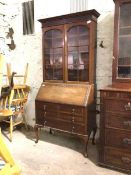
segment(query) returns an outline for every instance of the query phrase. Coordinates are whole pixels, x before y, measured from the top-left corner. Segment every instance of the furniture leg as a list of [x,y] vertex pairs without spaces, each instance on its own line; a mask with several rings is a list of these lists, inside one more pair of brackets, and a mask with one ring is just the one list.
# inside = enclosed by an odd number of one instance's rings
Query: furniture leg
[[84,144],[84,149],[83,153],[84,157],[88,157],[87,149],[88,141],[88,136],[84,136],[83,138]]
[[51,127],[49,133],[52,134],[53,134]]
[[34,128],[36,140],[35,143],[38,143],[39,137],[39,128],[40,126],[36,124]]
[[12,136],[13,128],[13,124],[12,115],[10,118],[10,140],[12,143]]
[[94,128],[93,129],[93,135],[92,140],[92,144],[95,145],[95,137],[97,129],[97,127],[96,127]]

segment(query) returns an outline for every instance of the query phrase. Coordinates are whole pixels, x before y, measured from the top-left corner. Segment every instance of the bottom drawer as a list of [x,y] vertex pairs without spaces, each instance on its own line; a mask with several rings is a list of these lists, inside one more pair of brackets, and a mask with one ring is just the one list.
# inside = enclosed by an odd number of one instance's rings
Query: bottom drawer
[[60,120],[52,120],[48,118],[49,119],[46,119],[43,123],[43,125],[49,127],[62,130],[64,131],[68,131],[68,132],[76,134],[87,135],[87,133],[86,129],[84,125],[72,124],[71,122],[67,122]]
[[67,131],[69,131],[70,133],[71,129],[71,123],[57,120],[53,120],[47,119],[44,121],[44,126],[50,127],[53,128],[62,130]]
[[120,149],[105,147],[104,154],[104,162],[107,164],[116,168],[125,169],[129,171],[131,171],[131,152],[125,151]]

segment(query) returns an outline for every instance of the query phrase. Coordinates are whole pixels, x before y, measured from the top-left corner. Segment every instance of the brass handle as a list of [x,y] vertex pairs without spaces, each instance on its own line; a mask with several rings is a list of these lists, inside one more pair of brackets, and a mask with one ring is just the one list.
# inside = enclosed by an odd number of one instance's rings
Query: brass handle
[[46,125],[47,121],[44,121],[44,127]]
[[125,163],[131,163],[131,159],[130,159],[127,157],[122,157],[122,161]]
[[72,132],[74,132],[75,127],[73,125],[72,128]]
[[74,107],[72,110],[72,113],[76,112],[75,111]]
[[42,106],[44,107],[44,110],[46,110],[46,105]]
[[127,103],[124,107],[126,111],[131,111],[131,103],[129,101],[128,104]]
[[124,138],[123,141],[124,145],[125,144],[131,145],[131,139],[127,138]]
[[131,121],[125,121],[123,122],[124,126],[128,126],[131,127]]
[[72,122],[74,122],[74,117],[72,117]]

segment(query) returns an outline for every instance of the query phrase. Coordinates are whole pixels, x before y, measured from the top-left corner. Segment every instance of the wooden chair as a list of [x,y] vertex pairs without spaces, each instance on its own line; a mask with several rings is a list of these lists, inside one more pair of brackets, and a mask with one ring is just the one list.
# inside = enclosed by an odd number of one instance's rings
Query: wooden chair
[[4,62],[5,60],[3,55],[1,53],[0,55],[0,93],[1,91],[2,84],[3,72],[3,68]]
[[[7,108],[7,101],[8,103],[8,107],[10,106],[11,99],[11,95],[9,99],[9,97],[6,97],[0,100],[0,122],[3,121],[7,120],[8,122],[9,120],[10,126],[10,140],[12,140],[12,117],[13,113],[11,109],[10,108]],[[1,91],[2,84],[3,72],[3,68],[5,60],[4,55],[0,54],[0,93]]]
[[1,133],[1,129],[0,131],[0,156],[5,163],[4,167],[0,170],[0,175],[20,175],[21,169],[19,166],[19,165],[16,164],[9,150],[5,144],[2,138]]
[[13,118],[13,112],[10,107],[10,102],[11,102],[9,98],[10,97],[7,97],[0,100],[0,122],[4,122],[9,123],[9,127],[10,137],[10,141],[12,141],[12,137],[13,125],[12,116]]
[[[27,102],[28,95],[29,93],[30,87],[26,85],[27,74],[28,70],[28,63],[26,66],[25,74],[22,76],[24,79],[22,82],[22,84],[15,84],[12,89],[10,95],[8,97],[1,100],[0,101],[0,121],[4,122],[9,123],[10,139],[11,142],[12,140],[12,134],[14,127],[20,124],[24,123],[27,129],[26,121],[25,120],[25,116],[23,115],[24,111],[24,107],[26,102]],[[12,76],[11,68],[11,64],[7,64],[7,77],[10,83],[11,79],[11,74]],[[21,77],[21,76],[17,75],[17,77]],[[0,84],[2,84],[1,81]],[[1,68],[3,68],[2,66]]]
[[[12,126],[13,127],[19,124],[24,123],[26,128],[27,128],[27,125],[25,120],[24,109],[25,105],[27,101],[28,96],[30,89],[31,88],[27,85],[26,84],[27,77],[28,71],[28,64],[27,62],[25,69],[25,71],[22,76],[17,74],[13,77],[19,79],[19,78],[23,78],[23,79],[19,84],[14,82],[14,86],[11,92],[10,102],[11,100],[10,106],[13,112],[13,120],[14,118]],[[8,81],[10,81],[11,73],[12,75],[11,64],[9,63],[7,63],[7,75]],[[21,115],[21,120],[18,120],[18,116]]]

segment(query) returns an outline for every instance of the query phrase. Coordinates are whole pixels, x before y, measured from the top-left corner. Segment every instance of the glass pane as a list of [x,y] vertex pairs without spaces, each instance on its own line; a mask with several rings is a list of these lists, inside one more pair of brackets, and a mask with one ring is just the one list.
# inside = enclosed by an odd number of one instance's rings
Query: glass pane
[[62,65],[63,64],[62,61],[63,61],[62,56],[63,56],[62,51],[64,51],[60,48],[58,49],[54,49],[54,64],[57,65]]
[[53,78],[53,67],[50,66],[50,68],[48,64],[48,67],[46,64],[45,73],[45,79],[48,80],[52,80]]
[[[89,73],[87,67],[83,65],[80,65],[79,72],[79,81],[89,81]],[[81,68],[82,68],[82,69],[81,70]]]
[[79,39],[78,37],[79,45],[88,45],[89,43],[88,37],[89,39],[88,34],[88,30],[86,26],[78,26],[78,33]]
[[67,39],[68,47],[68,80],[71,81],[88,81],[89,71],[88,72],[89,66],[89,47],[88,49],[89,42],[88,29],[86,26],[82,25],[77,25],[79,26],[72,27],[72,28],[68,30],[68,35]]
[[73,46],[78,46],[78,37],[74,36],[69,36],[68,39],[68,47]]
[[73,66],[71,70],[69,67],[68,72],[68,80],[71,81],[78,81],[78,70],[77,69],[73,69]]
[[47,38],[52,38],[52,30],[48,30],[50,31],[45,32],[44,36],[45,40]]
[[45,61],[45,64],[49,64],[53,65],[53,49],[45,49],[44,57]]
[[131,26],[131,3],[123,3],[120,7],[120,27],[125,26]]
[[73,26],[75,27],[71,27],[68,31],[68,36],[76,35],[74,36],[76,36],[78,28],[78,26]]
[[53,79],[56,80],[62,80],[63,78],[63,69],[59,67],[55,67],[54,72]]
[[58,29],[54,29],[50,30],[46,32],[45,31],[44,37],[45,39],[50,38],[54,38],[59,37],[60,38],[61,37],[62,39],[62,31]]
[[79,56],[78,52],[72,52],[68,53],[68,64],[74,64],[74,65],[79,63]]
[[82,35],[86,35],[87,36],[88,35],[88,31],[86,26],[79,26],[79,34]]
[[62,38],[62,31],[57,29],[53,30],[52,31],[52,37],[55,38],[59,38],[57,37]]
[[130,38],[128,37],[123,37],[125,36],[119,38],[119,58],[130,57],[131,57],[131,36]]
[[87,36],[83,35],[84,36],[79,36],[79,40],[78,38],[79,44],[80,46],[85,45],[89,45],[89,39],[88,41]]
[[52,39],[45,39],[44,42],[44,48],[52,48]]
[[123,78],[131,78],[131,3],[123,3],[120,7],[120,19],[119,34],[119,47],[118,64],[118,77]]
[[88,46],[84,46],[86,47],[80,47],[79,50],[79,63],[82,64],[87,64],[85,65],[89,64],[89,57]]
[[118,73],[120,78],[131,78],[131,66],[128,67],[120,66],[118,68]]
[[63,34],[61,30],[60,30],[54,29],[56,30],[50,30],[46,32],[44,38],[45,38],[44,43],[44,51],[45,67],[45,79],[48,80],[63,80]]
[[52,44],[53,48],[62,47],[63,47],[63,42],[62,38],[54,38],[56,39],[52,39]]

